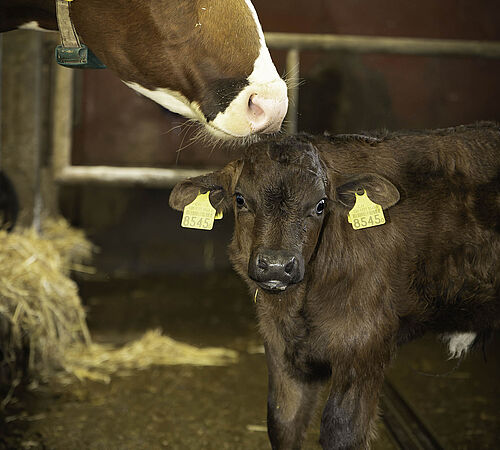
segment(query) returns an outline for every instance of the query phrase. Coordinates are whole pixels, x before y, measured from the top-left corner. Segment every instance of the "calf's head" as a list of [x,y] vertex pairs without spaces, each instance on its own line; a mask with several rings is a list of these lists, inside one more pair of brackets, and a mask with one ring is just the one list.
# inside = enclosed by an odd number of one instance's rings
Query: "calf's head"
[[219,211],[234,208],[235,229],[230,249],[230,256],[235,268],[251,286],[271,292],[281,292],[302,281],[320,243],[325,225],[331,212],[344,214],[347,223],[347,214],[355,202],[355,193],[364,190],[378,203],[387,208],[399,201],[399,192],[385,177],[370,173],[342,176],[326,168],[317,149],[304,137],[286,137],[280,139],[256,144],[248,149],[243,159],[234,161],[221,170],[207,175],[186,180],[176,185],[170,197],[170,204],[174,209],[181,210],[195,199],[198,193],[210,192],[210,202]]

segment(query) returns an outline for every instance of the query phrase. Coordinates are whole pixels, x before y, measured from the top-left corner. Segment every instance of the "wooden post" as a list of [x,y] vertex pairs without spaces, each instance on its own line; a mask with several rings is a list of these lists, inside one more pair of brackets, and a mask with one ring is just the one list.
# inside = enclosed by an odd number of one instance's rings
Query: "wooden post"
[[51,160],[52,134],[52,86],[51,82],[54,62],[53,49],[58,42],[58,34],[44,33],[22,30],[7,33],[2,36],[0,127],[1,168],[11,179],[17,192],[20,205],[19,226],[40,228],[42,216],[55,214],[57,210],[57,192],[53,177]]
[[53,216],[59,214],[59,186],[56,180],[60,169],[71,163],[71,157],[74,96],[73,82],[74,78],[74,69],[64,68],[56,63],[54,55],[54,49],[61,42],[58,33],[45,33],[44,38],[44,43],[46,47],[44,51],[44,58],[47,58],[43,67],[48,71],[47,78],[45,103],[46,107],[45,122],[47,131],[41,169],[41,189],[44,206],[43,216]]
[[286,75],[288,86],[289,105],[286,120],[286,131],[291,134],[297,133],[299,91],[300,54],[298,48],[291,48],[287,54],[286,63],[287,77]]
[[1,128],[2,168],[11,179],[16,189],[20,203],[21,209],[18,219],[18,223],[23,226],[31,226],[36,222],[35,208],[39,208],[36,197],[39,190],[39,171],[41,135],[41,108],[40,95],[42,74],[41,69],[41,34],[28,31],[16,31],[5,34],[2,41],[2,83]]

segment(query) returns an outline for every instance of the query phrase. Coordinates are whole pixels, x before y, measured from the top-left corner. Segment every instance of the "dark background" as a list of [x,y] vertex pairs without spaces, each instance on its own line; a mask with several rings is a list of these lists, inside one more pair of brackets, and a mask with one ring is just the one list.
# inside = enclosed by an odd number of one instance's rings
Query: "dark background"
[[[303,52],[301,56],[299,115],[299,131],[340,133],[379,129],[416,129],[445,127],[483,120],[500,120],[500,60],[468,58],[371,55],[351,55],[343,53]],[[214,232],[206,232],[180,229],[180,214],[168,209],[168,190],[88,186],[64,188],[61,194],[62,212],[76,225],[84,228],[101,250],[95,261],[100,272],[117,276],[187,271],[204,271],[228,266],[225,250],[232,228],[230,217],[217,222]],[[73,148],[73,164],[202,168],[219,166],[238,156],[236,150],[214,149],[191,141],[193,134],[182,118],[165,110],[129,89],[109,71],[88,71],[79,72],[76,85],[77,96]],[[435,0],[413,1],[379,0],[254,0],[264,31],[483,40],[500,40],[500,4],[496,1]],[[284,74],[285,51],[271,51],[279,73]]]

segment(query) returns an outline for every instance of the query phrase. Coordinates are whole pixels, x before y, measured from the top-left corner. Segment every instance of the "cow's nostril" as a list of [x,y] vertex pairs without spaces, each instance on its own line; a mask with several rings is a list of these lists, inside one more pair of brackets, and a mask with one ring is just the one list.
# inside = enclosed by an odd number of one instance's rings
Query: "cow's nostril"
[[256,98],[257,98],[257,94],[252,94],[249,98],[248,105],[249,111],[251,115],[251,117],[255,120],[263,120],[265,117],[265,112],[263,108],[257,103],[259,103]]
[[285,265],[284,269],[287,274],[291,274],[294,269],[296,262],[296,261],[295,257],[291,257],[293,258]]
[[259,256],[257,260],[257,267],[262,270],[266,270],[268,268],[268,264],[266,260],[263,258]]
[[263,132],[268,133],[278,131],[280,127],[287,110],[288,102],[286,98],[279,99],[256,93],[249,96],[247,107],[247,115],[251,128],[253,132]]

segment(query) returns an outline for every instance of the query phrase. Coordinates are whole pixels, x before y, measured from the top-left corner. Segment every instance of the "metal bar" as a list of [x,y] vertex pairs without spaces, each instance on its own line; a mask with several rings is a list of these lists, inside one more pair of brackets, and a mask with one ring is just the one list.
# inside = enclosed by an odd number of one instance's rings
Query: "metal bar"
[[286,76],[288,87],[289,104],[286,119],[286,131],[291,134],[297,133],[298,112],[299,90],[300,55],[298,48],[293,48],[288,51],[286,59]]
[[199,176],[213,171],[213,169],[196,170],[194,169],[171,169],[149,168],[100,166],[69,166],[59,171],[56,180],[59,183],[67,185],[74,185],[92,183],[106,185],[135,186],[160,188],[169,187],[173,187],[176,183],[185,179],[185,178]]
[[443,448],[422,421],[404,400],[390,382],[386,379],[383,386],[381,402],[382,406],[382,418],[388,429],[401,448],[405,450],[442,450]]
[[295,48],[302,51],[307,50],[345,51],[352,53],[375,53],[429,56],[467,56],[487,58],[500,58],[500,41],[478,41],[430,39],[394,37],[357,36],[347,35],[300,34],[288,33],[278,33],[268,32],[265,36],[268,47],[275,49],[284,49]]

